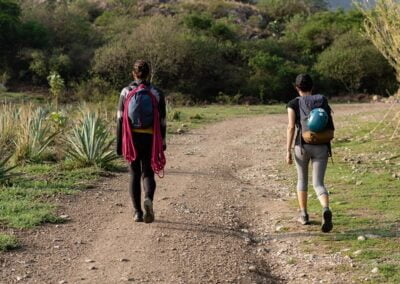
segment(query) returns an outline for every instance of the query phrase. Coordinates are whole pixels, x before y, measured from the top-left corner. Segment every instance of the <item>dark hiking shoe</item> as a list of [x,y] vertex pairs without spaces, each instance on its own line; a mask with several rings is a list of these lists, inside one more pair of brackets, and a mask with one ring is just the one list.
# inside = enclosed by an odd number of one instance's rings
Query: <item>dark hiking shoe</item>
[[331,231],[333,227],[332,218],[332,212],[328,209],[326,210],[324,210],[323,215],[322,226],[321,228],[322,232],[327,233]]
[[299,219],[298,217],[298,222],[303,225],[309,225],[310,223],[309,219],[309,215],[307,214],[300,214]]
[[144,202],[144,211],[145,209],[144,218],[144,222],[147,223],[152,223],[154,221],[154,217],[153,204],[151,199],[147,198],[146,198]]
[[134,217],[134,221],[137,222],[141,222],[145,221],[143,219],[143,213],[141,212],[135,212]]

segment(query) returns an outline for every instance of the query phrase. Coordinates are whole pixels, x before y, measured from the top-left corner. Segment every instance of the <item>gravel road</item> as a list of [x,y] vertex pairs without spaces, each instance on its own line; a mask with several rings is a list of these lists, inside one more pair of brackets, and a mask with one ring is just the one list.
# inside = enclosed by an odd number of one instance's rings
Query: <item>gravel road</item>
[[[45,225],[33,230],[18,232],[24,248],[13,252],[0,254],[1,283],[249,283],[348,283],[351,269],[339,274],[333,269],[339,264],[352,266],[351,259],[342,258],[339,254],[331,255],[321,249],[319,253],[308,253],[301,250],[300,244],[319,234],[319,215],[311,216],[316,220],[315,225],[304,228],[294,222],[298,212],[287,201],[295,198],[295,190],[287,186],[286,181],[295,168],[284,166],[284,158],[286,127],[286,115],[269,115],[256,117],[234,119],[207,126],[184,135],[177,135],[170,138],[168,152],[168,164],[165,178],[157,181],[158,185],[154,205],[156,220],[154,224],[134,223],[132,208],[127,190],[128,173],[121,173],[103,179],[99,184],[77,196],[61,197],[58,201],[60,208],[59,213],[69,215],[69,222],[58,225]],[[335,107],[335,115],[345,115],[385,106],[377,105],[348,105]]]

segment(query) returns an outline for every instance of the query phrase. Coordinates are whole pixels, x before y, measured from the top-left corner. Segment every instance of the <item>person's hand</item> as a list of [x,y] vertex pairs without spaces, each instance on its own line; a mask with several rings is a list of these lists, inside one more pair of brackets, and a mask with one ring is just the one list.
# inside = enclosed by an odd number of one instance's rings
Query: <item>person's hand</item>
[[287,151],[286,157],[286,161],[288,165],[289,165],[293,164],[293,160],[291,151]]

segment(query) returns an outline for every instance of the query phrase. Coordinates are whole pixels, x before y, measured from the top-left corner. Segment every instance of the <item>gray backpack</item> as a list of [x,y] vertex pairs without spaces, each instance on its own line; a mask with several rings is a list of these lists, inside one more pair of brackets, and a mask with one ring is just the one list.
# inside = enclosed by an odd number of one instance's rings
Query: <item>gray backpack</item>
[[[317,95],[305,96],[298,98],[299,102],[300,118],[300,126],[302,137],[305,143],[310,144],[328,144],[334,137],[334,131],[333,120],[331,114],[332,111],[325,96],[318,94]],[[328,115],[328,122],[324,130],[318,132],[314,132],[309,129],[308,122],[310,115],[311,111],[317,108],[322,108]]]
[[[146,87],[138,90],[133,95],[129,103],[128,110],[128,115],[131,121],[133,129],[142,129],[149,128],[153,127],[153,97],[152,99],[153,94],[151,94],[150,88],[146,86]],[[136,90],[131,90],[132,93]]]

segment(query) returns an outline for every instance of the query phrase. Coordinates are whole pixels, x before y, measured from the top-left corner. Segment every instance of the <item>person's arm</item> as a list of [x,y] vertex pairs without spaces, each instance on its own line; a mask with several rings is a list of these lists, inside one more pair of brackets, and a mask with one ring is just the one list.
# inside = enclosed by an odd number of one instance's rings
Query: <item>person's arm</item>
[[123,89],[120,95],[117,111],[117,126],[116,141],[117,147],[116,149],[117,155],[121,156],[122,154],[122,128],[123,118],[124,106],[126,89]]
[[328,111],[329,118],[326,128],[327,129],[335,130],[333,119],[333,111],[328,102],[328,100],[325,96],[324,99],[324,105],[325,103],[324,109],[327,109]]
[[287,109],[288,111],[288,119],[287,134],[286,153],[286,160],[288,164],[292,164],[293,162],[292,153],[292,149],[293,141],[295,133],[295,122],[296,116],[295,112],[292,108],[288,107]]
[[160,123],[161,133],[163,141],[163,146],[164,152],[166,149],[166,133],[167,129],[166,114],[166,103],[164,94],[161,91],[160,93],[159,109]]

